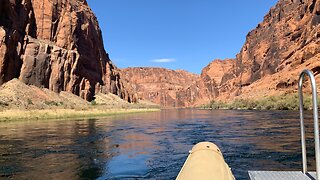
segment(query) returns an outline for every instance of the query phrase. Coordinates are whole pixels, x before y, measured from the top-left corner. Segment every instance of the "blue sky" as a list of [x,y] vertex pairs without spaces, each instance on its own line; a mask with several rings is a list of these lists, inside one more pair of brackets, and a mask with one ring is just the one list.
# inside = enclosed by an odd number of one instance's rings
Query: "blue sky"
[[203,68],[215,59],[234,58],[244,44],[247,33],[258,25],[263,19],[264,15],[268,13],[270,8],[276,4],[277,0],[167,0],[87,0],[90,6],[98,19],[103,36],[105,49],[109,54],[112,61],[120,68],[131,67],[143,67],[147,66],[156,67],[163,67],[171,69],[182,69],[199,74]]

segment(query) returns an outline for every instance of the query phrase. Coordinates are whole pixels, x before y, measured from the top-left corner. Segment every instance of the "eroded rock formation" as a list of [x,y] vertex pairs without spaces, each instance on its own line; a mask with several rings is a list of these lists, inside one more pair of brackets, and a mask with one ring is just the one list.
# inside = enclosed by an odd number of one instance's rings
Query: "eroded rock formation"
[[[320,0],[280,0],[269,12],[264,19],[255,29],[248,33],[245,43],[240,52],[235,59],[219,60],[215,60],[202,70],[201,76],[190,81],[182,88],[176,89],[173,92],[175,98],[170,94],[168,90],[164,91],[158,96],[146,93],[146,83],[140,87],[140,81],[133,81],[136,85],[138,91],[142,91],[142,97],[161,104],[179,106],[195,106],[208,103],[212,100],[222,100],[226,101],[236,98],[252,98],[257,99],[262,97],[296,92],[297,88],[297,80],[300,72],[306,68],[311,69],[318,77],[320,73]],[[164,86],[161,82],[153,78],[147,82],[150,87],[154,86],[159,87]],[[167,73],[164,69],[163,72],[149,71],[146,76],[155,76]],[[175,82],[169,78],[164,84],[169,84]],[[142,80],[142,75],[138,69],[134,69]],[[171,103],[166,103],[159,97],[166,97],[164,99]],[[135,72],[130,75],[136,77]],[[156,97],[161,99],[155,101]],[[320,82],[320,78],[316,79]]]
[[47,88],[56,92],[67,91],[80,96],[85,99],[90,101],[95,93],[100,92],[105,93],[110,92],[119,96],[128,101],[136,101],[129,85],[121,78],[120,71],[113,65],[103,47],[103,43],[100,29],[96,18],[87,4],[86,0],[0,0],[0,85],[14,78],[18,78],[25,83]]
[[[238,97],[253,98],[296,91],[298,74],[305,68],[311,69],[318,77],[320,73],[320,0],[280,0],[269,12],[261,23],[247,35],[245,44],[235,59],[223,60],[215,60],[204,68],[200,76],[182,71],[175,71],[158,68],[130,68],[120,71],[113,65],[104,49],[100,30],[96,18],[84,0],[0,0],[0,85],[14,78],[18,78],[27,84],[48,88],[56,92],[63,91],[71,92],[88,100],[92,100],[94,94],[98,92],[106,93],[110,92],[130,101],[135,101],[134,90],[138,90],[138,96],[142,99],[147,99],[165,106],[181,107],[205,104],[214,99],[227,100]],[[133,90],[128,81],[134,85]]]
[[197,97],[197,92],[190,89],[190,86],[199,80],[199,76],[182,70],[175,70],[177,71],[161,68],[143,68],[138,67],[136,68],[130,68],[122,69],[122,72],[127,80],[131,83],[139,98],[149,100],[153,102],[161,105],[165,107],[184,107],[189,105],[191,100],[195,97]]
[[[256,98],[273,95],[281,93],[295,92],[297,88],[297,80],[300,72],[305,68],[311,69],[317,76],[320,72],[320,0],[280,0],[270,11],[264,18],[264,19],[255,29],[248,33],[245,43],[240,52],[234,60],[228,60],[228,64],[224,61],[212,61],[214,62],[202,71],[208,75],[209,79],[220,81],[217,86],[218,94],[216,98],[224,100],[237,97],[250,98]],[[222,74],[216,74],[215,71],[222,68],[228,68],[229,70]]]

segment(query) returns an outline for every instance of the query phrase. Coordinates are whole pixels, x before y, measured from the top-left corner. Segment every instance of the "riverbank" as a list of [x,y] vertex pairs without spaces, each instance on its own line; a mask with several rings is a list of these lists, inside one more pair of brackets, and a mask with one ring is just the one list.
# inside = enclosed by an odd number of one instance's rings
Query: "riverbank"
[[[225,101],[212,101],[208,104],[201,106],[200,107],[200,108],[209,109],[230,109],[257,110],[298,110],[299,108],[299,98],[297,94],[284,94],[282,95],[266,97],[258,99],[250,99],[238,98],[227,102]],[[312,100],[310,95],[305,94],[304,97],[304,109],[307,110],[311,110],[312,108]],[[319,102],[320,98],[318,101]]]
[[17,79],[13,79],[0,87],[0,121],[26,120],[43,119],[53,119],[88,118],[101,117],[120,114],[137,113],[155,111],[159,111],[160,107],[156,104],[146,101],[141,101],[134,103],[130,103],[111,93],[107,94],[97,93],[95,96],[95,100],[89,102],[71,93],[63,91],[56,93],[45,88],[41,88],[24,84]]
[[12,121],[27,120],[38,120],[61,119],[80,119],[93,118],[110,116],[115,115],[125,114],[136,113],[140,113],[151,112],[160,111],[160,109],[104,109],[106,110],[98,109],[77,110],[73,109],[46,109],[44,110],[7,110],[0,113],[0,122]]

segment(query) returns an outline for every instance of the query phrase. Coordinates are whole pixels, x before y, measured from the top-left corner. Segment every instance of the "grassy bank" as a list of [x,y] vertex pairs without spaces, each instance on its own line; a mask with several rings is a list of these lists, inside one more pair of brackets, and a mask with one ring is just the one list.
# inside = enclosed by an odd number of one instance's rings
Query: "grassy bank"
[[122,99],[118,96],[110,93],[105,94],[99,93],[95,94],[94,101],[89,102],[74,94],[64,91],[57,93],[45,88],[40,88],[35,86],[27,85],[17,79],[14,79],[0,86],[0,121],[26,120],[43,119],[71,119],[88,118],[101,117],[119,114],[135,113],[157,111],[161,108],[157,105],[147,101],[141,101],[134,103],[130,103]]
[[107,110],[97,109],[78,110],[70,109],[48,109],[44,110],[6,110],[0,113],[0,122],[8,121],[21,120],[37,120],[37,119],[41,120],[54,119],[70,119],[89,118],[104,117],[114,115],[123,114],[136,113],[149,112],[160,111],[160,109],[105,109]]
[[[210,104],[204,105],[200,107],[202,108],[219,109],[247,109],[252,110],[250,109],[265,110],[298,110],[299,108],[299,98],[297,94],[285,94],[283,95],[267,97],[259,99],[245,99],[239,98],[229,102],[217,101],[211,101]],[[304,109],[312,109],[312,102],[311,95],[304,95]]]

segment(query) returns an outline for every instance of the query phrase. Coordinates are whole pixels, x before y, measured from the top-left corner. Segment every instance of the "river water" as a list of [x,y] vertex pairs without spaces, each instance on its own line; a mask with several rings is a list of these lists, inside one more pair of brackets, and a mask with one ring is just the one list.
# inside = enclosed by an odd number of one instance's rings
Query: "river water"
[[[299,116],[297,111],[249,111],[181,109],[183,110],[165,110],[158,112],[114,116],[102,119],[78,120],[62,120],[15,122],[0,123],[0,177],[18,179],[174,179],[177,175],[193,145],[201,141],[212,141],[220,147],[226,161],[232,169],[236,179],[248,179],[247,170],[298,170],[302,169],[301,160],[301,154]],[[309,163],[310,169],[315,169],[314,164],[312,130],[312,117],[308,114],[306,123]]]

